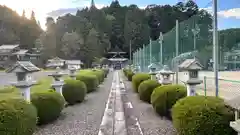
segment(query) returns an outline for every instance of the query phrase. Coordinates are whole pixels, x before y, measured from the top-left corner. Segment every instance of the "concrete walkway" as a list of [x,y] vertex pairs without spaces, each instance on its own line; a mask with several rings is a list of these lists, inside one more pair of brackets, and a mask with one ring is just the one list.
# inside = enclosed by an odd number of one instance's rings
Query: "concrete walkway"
[[100,127],[100,129],[98,135],[127,135],[127,131],[126,128],[125,121],[122,98],[122,93],[121,89],[123,88],[120,82],[119,73],[118,71],[114,71],[113,76],[113,80],[111,88],[105,110]]

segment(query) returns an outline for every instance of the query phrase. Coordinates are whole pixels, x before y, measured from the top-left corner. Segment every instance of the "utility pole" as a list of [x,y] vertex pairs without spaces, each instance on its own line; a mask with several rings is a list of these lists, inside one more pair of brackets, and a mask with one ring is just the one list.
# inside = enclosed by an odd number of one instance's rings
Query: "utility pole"
[[160,59],[160,63],[163,65],[163,45],[162,47],[163,43],[163,36],[161,31],[160,34],[159,38],[160,48],[160,57],[159,55]]
[[152,64],[152,41],[150,37],[149,36],[150,40],[150,64]]
[[132,50],[131,39],[130,41],[130,47],[129,51],[130,59],[130,66],[132,63]]
[[194,38],[194,50],[193,51],[197,50],[196,49],[196,38],[197,34],[201,31],[200,30],[197,24],[195,24],[194,27],[194,29],[192,29],[193,34]]
[[215,83],[216,97],[220,96],[219,95],[218,78],[218,27],[217,12],[217,6],[218,8],[217,0],[213,0],[213,65],[214,63],[213,67],[214,73]]
[[[179,43],[179,23],[177,19],[176,21],[176,49],[175,47],[176,51],[176,58],[179,54],[178,53],[179,49],[178,51]],[[176,66],[176,84],[178,84],[178,73],[179,67],[178,69],[179,64],[178,66],[179,62],[177,61],[175,62]]]
[[145,45],[143,45],[143,71],[145,71],[145,65],[146,67],[145,60]]

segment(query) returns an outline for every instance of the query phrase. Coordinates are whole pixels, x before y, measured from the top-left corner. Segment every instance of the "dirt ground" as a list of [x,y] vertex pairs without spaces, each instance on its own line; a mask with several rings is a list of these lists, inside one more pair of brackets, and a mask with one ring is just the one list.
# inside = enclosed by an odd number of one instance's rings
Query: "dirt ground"
[[[240,96],[240,72],[234,71],[225,71],[223,72],[219,72],[219,96],[227,100]],[[202,81],[203,79],[203,83],[197,86],[198,90],[197,91],[199,94],[204,95],[205,93],[204,89],[205,90],[206,88],[206,95],[211,96],[215,96],[215,85],[214,72],[204,71],[206,72],[202,71],[199,73],[199,77]],[[184,76],[182,72],[180,73],[179,74],[179,79],[180,81],[184,81],[186,77]],[[206,76],[206,80],[204,82],[204,76]]]

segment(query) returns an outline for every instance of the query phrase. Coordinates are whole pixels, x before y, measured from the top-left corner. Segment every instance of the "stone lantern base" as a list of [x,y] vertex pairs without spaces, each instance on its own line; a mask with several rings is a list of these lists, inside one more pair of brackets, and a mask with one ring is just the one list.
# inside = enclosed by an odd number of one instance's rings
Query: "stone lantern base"
[[198,85],[202,83],[202,81],[197,79],[193,79],[189,80],[185,83],[187,83],[187,96],[195,96],[196,94],[196,85]]
[[32,82],[28,81],[30,82],[24,81],[20,81],[12,84],[14,85],[12,86],[16,86],[15,87],[20,89],[21,94],[24,99],[29,102],[31,101],[31,94],[30,90],[31,86],[35,85],[37,82],[35,81],[30,81]]
[[164,79],[162,80],[161,78],[158,82],[163,85],[167,85],[172,84],[172,81],[168,80],[169,79]]
[[151,77],[151,80],[156,80],[157,76],[156,78],[156,73],[155,72],[151,72],[149,73]]
[[70,77],[74,80],[76,80],[76,75],[74,74],[75,75],[70,75]]
[[240,120],[238,120],[230,122],[230,127],[232,127],[238,134],[239,135],[240,135]]
[[64,81],[55,81],[52,85],[52,86],[56,91],[57,92],[61,94],[62,96],[62,86],[64,85]]

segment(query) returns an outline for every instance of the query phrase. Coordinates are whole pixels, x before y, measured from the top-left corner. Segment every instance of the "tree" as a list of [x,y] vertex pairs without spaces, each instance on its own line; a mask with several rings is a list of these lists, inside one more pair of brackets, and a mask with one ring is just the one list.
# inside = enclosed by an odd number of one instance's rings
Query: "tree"
[[[197,42],[202,44],[199,49],[201,49],[210,44],[211,43],[205,39],[210,39],[209,34],[209,28],[211,28],[211,15],[203,10],[199,10],[197,5],[193,1],[189,1],[186,3],[180,2],[175,5],[150,5],[145,9],[139,9],[137,5],[121,6],[118,1],[113,1],[109,7],[105,7],[101,9],[93,8],[86,8],[77,11],[76,15],[67,14],[57,19],[56,23],[50,23],[46,31],[51,33],[52,30],[54,34],[55,32],[57,56],[63,57],[67,57],[71,49],[78,46],[71,47],[75,41],[75,40],[66,40],[66,32],[71,33],[76,32],[81,38],[81,45],[79,53],[70,53],[89,64],[90,66],[95,57],[100,58],[104,56],[108,50],[117,46],[122,50],[128,52],[130,39],[132,43],[132,50],[138,49],[144,44],[149,44],[149,37],[153,40],[158,40],[160,32],[166,33],[170,31],[175,27],[175,23],[177,18],[180,22],[187,21],[197,16],[195,24],[199,24],[201,31],[197,39]],[[172,42],[166,48],[164,53],[169,54],[173,52],[175,43],[173,39],[176,36],[172,30],[173,36],[164,37]],[[63,53],[62,47],[67,50],[65,54]],[[185,41],[193,42],[191,38],[189,38]],[[190,49],[190,43],[184,47]],[[51,18],[47,21],[54,22]]]
[[35,16],[35,12],[33,11],[32,10],[30,19],[33,23],[37,23]]
[[84,42],[82,37],[75,32],[70,33],[66,32],[62,38],[63,45],[61,49],[62,53],[64,54],[66,59],[72,59],[77,58],[77,56]]
[[46,32],[43,32],[40,37],[41,41],[43,44],[43,60],[45,61],[50,58],[56,57],[57,56],[56,41],[55,23],[54,19],[52,17],[48,17],[46,20],[46,25],[47,29]]

